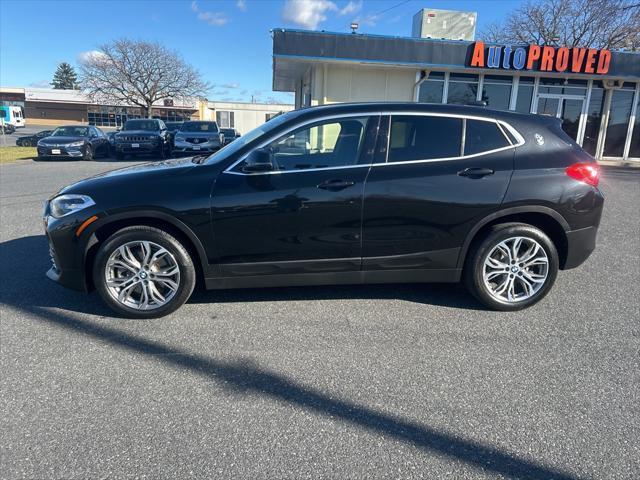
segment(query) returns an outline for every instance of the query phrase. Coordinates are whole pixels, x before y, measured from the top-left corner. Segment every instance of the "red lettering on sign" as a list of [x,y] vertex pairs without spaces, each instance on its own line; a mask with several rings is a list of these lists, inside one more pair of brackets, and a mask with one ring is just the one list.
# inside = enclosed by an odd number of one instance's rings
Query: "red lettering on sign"
[[569,62],[569,49],[566,47],[561,47],[556,51],[555,68],[557,72],[563,72],[567,70]]
[[474,49],[472,54],[471,63],[471,67],[485,67],[485,47],[484,42],[480,41],[476,41],[474,45]]
[[526,69],[529,70],[533,69],[533,66],[534,62],[540,58],[541,50],[540,46],[536,45],[531,45],[530,44],[527,58],[527,62]]
[[597,49],[588,49],[588,51],[585,65],[584,70],[585,73],[594,73],[595,71],[595,64],[597,52]]
[[548,46],[544,46],[542,50],[542,58],[540,64],[540,70],[545,71],[551,71],[553,68],[553,61],[555,50],[553,47]]
[[572,48],[572,52],[571,71],[575,73],[581,72],[584,59],[586,53],[586,49],[582,48],[576,48]]
[[611,52],[608,50],[601,50],[599,56],[596,73],[600,74],[604,74],[608,73],[610,65],[611,57]]

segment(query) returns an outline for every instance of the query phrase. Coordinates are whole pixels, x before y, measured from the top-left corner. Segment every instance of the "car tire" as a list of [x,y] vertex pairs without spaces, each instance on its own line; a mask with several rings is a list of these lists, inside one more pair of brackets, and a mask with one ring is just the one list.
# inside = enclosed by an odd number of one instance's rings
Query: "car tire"
[[90,161],[94,160],[93,150],[92,149],[91,145],[87,145],[85,148],[85,151],[83,156],[83,160]]
[[158,156],[161,160],[165,160],[167,157],[167,150],[164,144],[161,144],[158,152]]
[[[119,315],[129,318],[145,319],[162,317],[175,311],[188,300],[195,286],[196,280],[196,273],[191,257],[183,245],[169,233],[156,228],[145,226],[133,226],[119,230],[107,239],[99,248],[93,266],[93,281],[100,295],[107,305]],[[155,262],[149,261],[145,265],[143,259],[145,253],[150,250],[151,254],[146,256],[152,260],[163,248],[165,252]],[[172,276],[167,275],[159,276],[158,271],[178,273]],[[119,267],[122,263],[126,263],[126,268]],[[133,259],[127,256],[129,252],[133,255]],[[148,302],[145,309],[145,294]],[[148,251],[140,245],[147,245]],[[166,300],[164,304],[160,299]]]
[[520,223],[506,223],[493,226],[487,233],[473,244],[468,253],[463,272],[463,281],[467,289],[483,304],[491,309],[501,311],[514,311],[526,308],[540,301],[551,289],[555,281],[559,267],[559,257],[555,245],[543,231],[531,225]]

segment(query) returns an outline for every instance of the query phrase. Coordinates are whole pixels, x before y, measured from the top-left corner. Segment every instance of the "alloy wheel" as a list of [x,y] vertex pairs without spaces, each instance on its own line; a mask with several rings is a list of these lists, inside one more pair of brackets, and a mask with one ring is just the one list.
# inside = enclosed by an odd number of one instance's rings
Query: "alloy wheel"
[[500,242],[491,249],[485,259],[483,266],[483,282],[489,294],[500,302],[515,303],[529,299],[533,296],[542,288],[546,281],[549,273],[549,259],[545,250],[536,240],[528,237],[517,236],[508,238]]
[[105,281],[110,295],[122,305],[139,310],[151,310],[159,308],[170,302],[178,290],[180,283],[180,270],[174,255],[162,246],[150,241],[132,241],[124,244],[116,249],[108,258],[105,268]]

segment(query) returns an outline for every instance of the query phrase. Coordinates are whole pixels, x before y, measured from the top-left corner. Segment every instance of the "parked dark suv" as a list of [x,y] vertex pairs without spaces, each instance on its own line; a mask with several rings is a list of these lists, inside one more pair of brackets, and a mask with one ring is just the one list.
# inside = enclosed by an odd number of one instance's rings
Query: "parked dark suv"
[[549,293],[559,269],[578,267],[592,252],[603,207],[598,164],[564,133],[557,119],[463,106],[389,103],[325,105],[289,112],[266,123],[212,155],[141,165],[106,173],[66,187],[46,202],[44,214],[53,262],[48,277],[78,290],[97,289],[106,303],[121,315],[142,318],[161,316],[173,311],[188,299],[198,278],[210,289],[265,286],[413,282],[463,282],[482,303],[495,310],[517,310],[533,304]]
[[125,155],[130,155],[151,154],[161,159],[166,159],[171,149],[170,136],[166,127],[163,121],[158,119],[132,119],[127,120],[122,130],[115,134],[115,148],[116,158],[120,160],[124,159]]

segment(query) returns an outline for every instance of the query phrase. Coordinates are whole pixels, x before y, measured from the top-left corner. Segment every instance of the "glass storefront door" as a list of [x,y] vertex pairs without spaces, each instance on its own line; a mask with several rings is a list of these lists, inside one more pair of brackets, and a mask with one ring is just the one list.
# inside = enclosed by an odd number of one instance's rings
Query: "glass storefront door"
[[580,116],[582,111],[585,98],[583,96],[571,95],[545,94],[539,94],[538,99],[537,114],[554,116],[562,120],[562,129],[572,138],[577,141],[580,120]]

